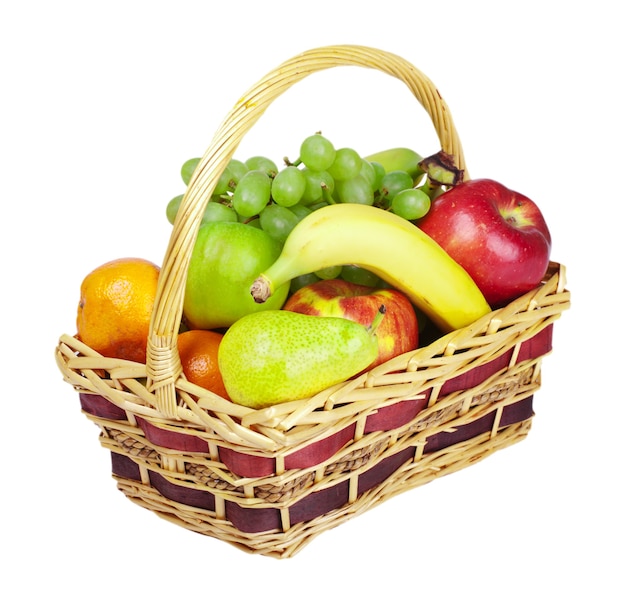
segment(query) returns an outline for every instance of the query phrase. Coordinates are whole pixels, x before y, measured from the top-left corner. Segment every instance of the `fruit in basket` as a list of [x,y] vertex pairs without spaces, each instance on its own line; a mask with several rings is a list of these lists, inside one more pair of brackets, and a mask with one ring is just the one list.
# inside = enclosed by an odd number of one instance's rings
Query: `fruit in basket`
[[[232,221],[234,222],[238,220],[237,214],[233,208],[222,203],[214,201],[209,201],[206,207],[202,219],[202,223],[213,221]],[[166,207],[166,216],[170,224],[174,224],[176,216],[178,212],[183,195],[179,195],[170,200]]]
[[378,356],[367,369],[370,369],[396,356],[417,348],[418,344],[418,320],[412,304],[404,294],[395,289],[378,289],[353,283],[340,279],[331,279],[318,281],[300,288],[288,298],[282,309],[310,315],[330,317],[344,317],[366,326],[372,321],[381,305],[385,305],[386,313],[377,330],[378,348]]
[[77,312],[77,338],[96,351],[107,357],[116,357],[142,363],[146,362],[146,350],[151,316],[154,305],[160,268],[148,260],[130,257],[114,260],[98,266],[83,279],[80,289],[80,297]]
[[200,161],[200,158],[195,157],[189,159],[185,161],[181,167],[180,173],[183,181],[185,185],[188,185],[197,166]]
[[232,203],[233,207],[237,213],[244,218],[250,218],[259,214],[266,206],[270,202],[272,180],[268,174],[263,170],[257,169],[246,172],[236,186],[233,194]]
[[[212,193],[203,221],[234,220],[261,227],[282,243],[285,236],[283,231],[292,229],[294,217],[290,210],[301,216],[305,207],[317,208],[329,203],[361,203],[392,210],[406,219],[421,217],[428,206],[423,195],[412,189],[424,175],[419,154],[409,148],[391,148],[364,158],[353,148],[335,148],[331,141],[318,132],[305,138],[300,147],[298,158],[292,162],[285,156],[283,166],[279,167],[272,159],[257,155],[244,161],[231,159],[220,176]],[[201,158],[191,158],[182,165],[181,174],[184,184],[189,184]],[[166,214],[169,221],[173,225],[183,195],[179,194],[167,203]],[[392,195],[407,189],[413,191],[395,206],[391,206]],[[416,203],[420,206],[415,217]],[[278,205],[284,210],[275,210]],[[270,224],[266,229],[264,222]]]
[[336,155],[336,150],[332,142],[320,133],[316,133],[305,138],[301,144],[300,148],[299,161],[303,163],[307,168],[313,171],[320,172],[326,171],[334,162]]
[[185,320],[190,328],[201,329],[226,328],[248,313],[281,308],[289,289],[289,284],[282,285],[267,304],[261,306],[250,297],[249,288],[260,272],[276,260],[281,250],[281,245],[261,229],[237,222],[210,222],[201,226],[191,255],[187,274],[183,310]]
[[261,229],[282,246],[287,237],[295,226],[299,219],[295,213],[287,207],[276,204],[272,204],[267,206],[261,213],[258,220]]
[[218,363],[218,351],[223,335],[217,331],[207,330],[188,330],[179,334],[177,338],[177,347],[184,374],[188,381],[223,397],[228,398]]
[[377,313],[369,328],[345,318],[333,317],[318,317],[282,310],[271,310],[247,315],[235,322],[225,333],[221,343],[218,356],[220,368],[226,389],[233,402],[253,408],[261,408],[284,402],[307,398],[337,383],[345,381],[360,372],[376,359],[378,352],[376,328],[384,317],[384,309]]
[[401,191],[409,189],[413,187],[413,179],[407,172],[400,170],[394,170],[392,171],[385,172],[381,180],[380,187],[380,192],[385,204],[386,205],[390,205],[394,197]]
[[379,163],[387,173],[394,171],[402,171],[407,172],[412,178],[415,183],[425,173],[419,165],[422,159],[420,155],[412,149],[403,147],[391,148],[366,156],[365,161]]
[[390,208],[393,213],[407,220],[415,221],[421,219],[428,213],[431,204],[431,200],[429,196],[423,189],[417,188],[407,188],[400,191],[392,197]]
[[463,268],[458,264],[431,238],[412,223],[392,213],[370,206],[354,204],[332,204],[314,211],[296,225],[285,243],[280,257],[255,280],[250,291],[255,300],[262,303],[272,298],[277,289],[295,277],[335,265],[352,264],[366,268],[408,296],[412,303],[421,310],[443,331],[450,331],[467,325],[489,312],[490,308],[479,288]]
[[495,181],[487,179],[476,179],[459,184],[435,199],[428,214],[418,223],[420,228],[440,245],[456,261],[468,272],[493,307],[501,306],[539,285],[548,267],[551,247],[551,236],[544,218],[538,206],[529,198]]
[[274,202],[280,206],[291,207],[299,203],[303,197],[306,186],[306,178],[302,170],[293,165],[288,165],[277,173],[272,180],[271,187],[271,195]]

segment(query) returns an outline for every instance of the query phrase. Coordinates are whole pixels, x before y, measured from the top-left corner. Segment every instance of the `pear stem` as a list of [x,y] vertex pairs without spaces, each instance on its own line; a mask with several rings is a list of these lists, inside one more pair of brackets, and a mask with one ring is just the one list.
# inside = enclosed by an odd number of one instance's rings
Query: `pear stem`
[[386,308],[385,304],[381,304],[376,314],[367,329],[371,335],[375,335],[376,331],[383,319],[386,313]]

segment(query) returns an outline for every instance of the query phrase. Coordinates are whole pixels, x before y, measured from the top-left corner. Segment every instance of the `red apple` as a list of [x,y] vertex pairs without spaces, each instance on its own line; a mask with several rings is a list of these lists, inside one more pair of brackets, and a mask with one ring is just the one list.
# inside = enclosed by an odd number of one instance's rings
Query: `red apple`
[[551,247],[551,236],[541,211],[531,199],[492,180],[479,179],[461,183],[447,191],[434,200],[427,215],[417,225],[432,238],[456,261],[468,272],[482,292],[492,308],[500,307],[539,285],[548,267]]
[[418,347],[418,321],[412,304],[404,294],[394,289],[384,289],[355,284],[341,279],[319,280],[300,288],[285,302],[283,309],[310,315],[347,318],[367,326],[371,324],[381,305],[385,304],[386,312],[376,332],[378,339],[379,351],[377,359],[367,368],[368,370],[396,356],[414,349]]

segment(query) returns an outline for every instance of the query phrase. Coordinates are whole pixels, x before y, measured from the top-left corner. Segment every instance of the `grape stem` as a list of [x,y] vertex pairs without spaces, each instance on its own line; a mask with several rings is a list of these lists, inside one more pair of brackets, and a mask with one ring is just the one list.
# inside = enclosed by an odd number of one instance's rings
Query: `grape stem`
[[255,215],[248,218],[243,219],[242,222],[244,224],[249,224],[254,221],[259,219],[259,215]]
[[326,183],[322,182],[321,185],[323,196],[324,201],[326,201],[330,204],[335,204],[336,202],[332,195],[328,186]]
[[299,158],[293,162],[286,156],[283,159],[285,165],[288,166],[294,166],[298,167],[302,164],[302,160]]

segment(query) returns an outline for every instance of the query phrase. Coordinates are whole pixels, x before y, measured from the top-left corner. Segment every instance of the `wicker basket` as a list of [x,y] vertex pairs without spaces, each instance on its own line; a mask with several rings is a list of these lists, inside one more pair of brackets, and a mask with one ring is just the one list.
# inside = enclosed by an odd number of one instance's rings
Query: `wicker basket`
[[65,380],[78,391],[83,413],[100,428],[100,444],[111,453],[113,476],[120,490],[132,501],[187,529],[221,539],[250,552],[282,558],[294,555],[315,536],[401,492],[465,467],[524,438],[531,427],[533,394],[539,389],[541,359],[551,350],[553,323],[569,305],[569,294],[564,287],[564,267],[552,262],[541,286],[465,328],[453,332],[420,349],[397,357],[356,378],[328,389],[308,399],[259,410],[239,406],[190,383],[183,377],[175,343],[181,320],[186,271],[204,207],[220,175],[245,134],[278,95],[311,73],[336,66],[356,66],[377,69],[403,81],[430,116],[444,151],[455,157],[457,167],[466,169],[461,145],[448,109],[434,85],[412,65],[397,56],[379,50],[357,46],[331,46],[311,50],[283,63],[249,90],[227,116],[202,159],[180,209],[162,267],[149,341],[147,365],[104,357],[68,334],[61,337],[55,355]]

